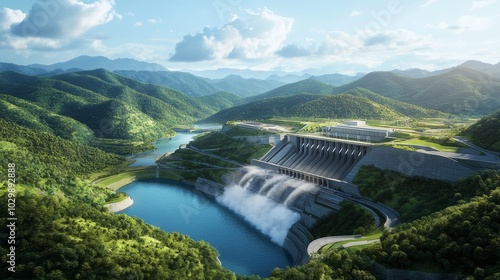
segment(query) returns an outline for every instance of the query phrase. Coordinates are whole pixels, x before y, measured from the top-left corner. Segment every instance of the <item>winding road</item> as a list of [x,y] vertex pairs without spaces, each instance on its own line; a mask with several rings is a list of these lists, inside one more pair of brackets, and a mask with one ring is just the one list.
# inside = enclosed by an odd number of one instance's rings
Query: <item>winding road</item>
[[[355,197],[335,190],[335,194],[348,201],[352,202],[370,210],[374,215],[376,223],[380,220],[376,212],[385,219],[384,227],[389,230],[391,230],[399,224],[399,214],[395,210],[384,204],[371,201],[365,198]],[[361,235],[346,235],[344,236],[331,236],[319,238],[313,241],[308,245],[307,252],[310,257],[324,246],[333,243],[350,240],[355,240],[361,238]],[[368,244],[381,241],[378,239],[373,239],[371,240],[366,240],[349,242],[340,247],[344,248]]]

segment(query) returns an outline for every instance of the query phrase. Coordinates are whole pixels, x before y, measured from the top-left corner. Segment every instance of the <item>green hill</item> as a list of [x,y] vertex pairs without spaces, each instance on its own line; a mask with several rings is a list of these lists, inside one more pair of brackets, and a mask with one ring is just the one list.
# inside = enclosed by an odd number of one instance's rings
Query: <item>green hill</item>
[[304,80],[282,86],[262,94],[254,96],[248,98],[249,101],[253,101],[255,100],[275,97],[284,96],[288,96],[297,94],[301,93],[322,94],[328,94],[333,93],[335,87],[331,85],[326,84],[317,80],[313,78],[309,78]]
[[211,107],[216,109],[218,111],[245,103],[245,99],[235,94],[226,92],[219,92],[206,96],[200,97],[199,100],[203,102],[205,104]]
[[[26,159],[15,158],[20,161],[14,161],[5,150],[5,157],[1,157],[4,161],[15,162],[19,167],[19,175],[30,177],[29,181],[23,183],[33,182],[31,178],[37,174],[54,173],[80,175],[100,171],[107,166],[119,164],[125,161],[124,157],[106,153],[96,148],[91,147],[71,141],[46,133],[37,132],[0,118],[0,139],[6,147],[13,147],[14,152],[18,148],[30,154]],[[26,161],[30,162],[29,165],[35,169],[30,170],[27,165]],[[37,167],[36,163],[40,161],[42,166]]]
[[113,72],[121,75],[145,83],[163,86],[180,91],[189,95],[198,97],[213,94],[222,90],[222,88],[216,86],[204,79],[188,73],[175,71],[131,71],[119,70]]
[[469,137],[471,141],[475,144],[484,148],[500,152],[500,110],[497,111],[483,118],[462,132],[461,135]]
[[40,132],[47,132],[61,137],[65,139],[72,140],[83,143],[87,143],[93,136],[93,131],[83,124],[71,118],[54,113],[25,100],[8,95],[0,94],[0,118],[5,119]]
[[275,97],[254,101],[249,103],[223,110],[204,120],[210,122],[224,122],[230,120],[248,120],[263,119],[275,117],[304,117],[327,118],[360,118],[383,119],[391,119],[403,116],[391,109],[362,97],[353,96],[348,94],[334,95],[304,94],[295,94],[297,95]]
[[202,121],[205,122],[215,122],[224,123],[229,120],[246,120],[265,119],[278,116],[292,116],[293,112],[295,112],[295,108],[303,103],[317,99],[321,97],[320,95],[306,94],[296,94],[298,95],[276,97],[272,98],[258,100],[223,110]]
[[449,115],[438,110],[428,109],[408,103],[400,101],[377,94],[369,90],[362,88],[355,88],[344,92],[344,94],[355,95],[353,96],[363,97],[383,105],[394,110],[399,113],[410,117],[419,118],[425,118],[446,117]]
[[417,79],[399,76],[390,72],[373,72],[354,82],[334,89],[336,93],[341,93],[359,87],[367,89],[383,96],[423,107],[454,114],[479,115],[485,115],[491,113],[500,107],[500,88],[499,84],[500,80],[487,75],[478,71],[463,67],[458,67],[448,72],[438,75],[430,77]]
[[[144,84],[102,69],[70,73],[45,78],[28,76],[12,72],[0,72],[0,85],[2,89],[2,107],[14,113],[8,119],[41,131],[45,131],[71,139],[76,139],[86,142],[92,137],[119,139],[150,142],[158,138],[173,134],[172,128],[181,125],[189,125],[200,119],[208,116],[227,106],[240,102],[238,98],[227,95],[214,97],[210,102],[189,96],[181,92],[160,86]],[[7,111],[2,111],[3,116],[8,115]]]

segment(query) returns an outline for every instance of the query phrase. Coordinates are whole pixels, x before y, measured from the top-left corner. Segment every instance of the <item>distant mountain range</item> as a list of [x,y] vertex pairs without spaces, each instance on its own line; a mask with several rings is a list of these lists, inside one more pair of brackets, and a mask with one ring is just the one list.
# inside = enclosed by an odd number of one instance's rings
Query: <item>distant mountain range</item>
[[160,64],[153,63],[149,63],[132,59],[124,58],[114,59],[112,60],[102,56],[98,56],[94,57],[90,56],[80,56],[65,62],[56,63],[51,65],[33,64],[28,66],[32,68],[36,68],[44,70],[48,72],[59,70],[67,71],[72,69],[87,70],[92,70],[102,68],[109,71],[122,70],[147,71],[164,71],[169,70]]
[[[16,97],[14,89],[20,92],[38,91],[49,93],[51,88],[66,93],[67,86],[64,82],[81,89],[70,89],[72,95],[82,98],[89,98],[87,90],[99,95],[92,97],[92,102],[85,100],[95,106],[99,103],[103,110],[118,108],[135,116],[139,116],[143,113],[161,124],[160,115],[152,116],[154,110],[166,110],[178,116],[169,115],[169,121],[164,121],[165,125],[180,124],[208,117],[211,113],[240,104],[240,112],[235,112],[235,116],[247,114],[243,110],[253,110],[252,102],[275,98],[276,103],[292,106],[286,98],[299,94],[303,96],[309,94],[322,96],[305,98],[303,102],[295,98],[297,110],[283,109],[304,116],[312,115],[304,112],[297,106],[306,102],[312,102],[311,98],[323,98],[327,95],[344,94],[357,97],[328,98],[322,101],[335,107],[332,101],[351,100],[358,104],[364,103],[357,98],[366,99],[386,107],[399,115],[412,117],[441,116],[445,113],[481,116],[491,113],[500,107],[500,63],[495,65],[471,60],[455,67],[431,72],[420,69],[396,70],[385,72],[360,73],[354,76],[331,74],[313,76],[306,74],[293,74],[276,71],[267,72],[263,71],[224,69],[203,72],[230,74],[218,79],[203,78],[186,72],[170,71],[161,65],[128,59],[117,59],[113,60],[103,57],[81,56],[71,60],[51,65],[32,65],[24,66],[0,62],[0,84],[5,91],[1,92]],[[63,108],[47,108],[47,104],[56,104],[68,96],[62,93],[59,101],[54,95],[52,100],[41,105],[28,98],[21,98],[35,104],[26,104],[3,96],[4,109],[9,104],[27,108],[31,105],[80,121]],[[177,101],[162,101],[166,104],[159,103],[141,95],[151,95],[148,91],[144,92],[137,89],[157,89],[152,97],[173,98]],[[283,110],[270,107],[264,103],[259,103],[270,112]],[[252,73],[262,78],[244,78],[240,75],[249,75]],[[33,107],[29,110],[39,115],[43,112]],[[84,123],[93,131],[96,124]],[[187,97],[195,97],[190,105],[180,105],[189,103]],[[80,69],[93,69],[103,68],[82,73]],[[112,137],[138,137],[124,134]],[[102,100],[103,92],[108,99]],[[14,72],[26,74],[17,76]],[[31,116],[39,120],[41,116]],[[152,111],[144,110],[149,106]],[[169,93],[163,95],[157,92]],[[373,113],[379,116],[384,114]],[[39,124],[41,130],[43,125]]]
[[458,68],[462,68],[464,67],[479,71],[492,76],[496,77],[500,77],[500,63],[495,64],[495,65],[482,62],[474,60],[469,60],[455,67],[448,68],[435,71],[429,71],[416,68],[409,69],[405,70],[399,70],[397,69],[390,71],[396,74],[401,76],[413,78],[423,78],[440,75]]
[[368,74],[362,78],[349,84],[335,88],[335,93],[342,93],[354,88],[364,88],[386,97],[424,107],[454,114],[477,115],[486,115],[500,108],[500,79],[478,71],[464,67],[456,67],[444,73],[420,79],[404,77],[390,72],[373,72]]

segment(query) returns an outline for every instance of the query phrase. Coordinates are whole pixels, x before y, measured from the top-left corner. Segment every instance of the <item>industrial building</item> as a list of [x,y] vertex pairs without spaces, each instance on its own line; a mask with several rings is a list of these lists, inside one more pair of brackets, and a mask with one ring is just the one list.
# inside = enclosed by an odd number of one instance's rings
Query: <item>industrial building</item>
[[390,136],[394,130],[392,129],[367,126],[365,121],[354,120],[344,122],[344,124],[336,126],[327,126],[322,128],[324,136],[342,139],[346,139],[350,140],[372,142],[378,142]]

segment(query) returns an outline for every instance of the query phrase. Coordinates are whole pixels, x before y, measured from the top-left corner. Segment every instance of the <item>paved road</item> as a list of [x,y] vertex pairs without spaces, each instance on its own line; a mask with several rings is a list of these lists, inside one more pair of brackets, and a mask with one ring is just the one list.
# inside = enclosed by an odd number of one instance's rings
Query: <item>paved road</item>
[[499,157],[500,153],[488,150],[474,144],[461,137],[455,136],[453,139],[472,148],[473,148],[482,152],[487,156],[491,156],[496,157],[497,162],[500,159]]
[[308,246],[307,251],[310,257],[313,253],[314,253],[318,252],[322,247],[328,244],[344,241],[349,240],[354,240],[361,237],[360,235],[347,235],[345,236],[330,236],[317,239],[312,241]]
[[187,149],[189,149],[198,153],[215,158],[223,161],[227,162],[243,167],[244,165],[240,163],[223,157],[207,152],[192,146],[188,146]]
[[351,242],[341,245],[340,248],[345,248],[357,246],[369,244],[377,242],[380,242],[380,239],[374,239],[372,240],[367,240]]
[[335,191],[335,194],[349,201],[359,204],[363,205],[376,211],[384,217],[385,219],[384,227],[388,228],[390,230],[399,224],[399,216],[397,212],[393,209],[381,203],[376,203],[371,201],[364,198],[355,198],[347,194],[341,192]]

